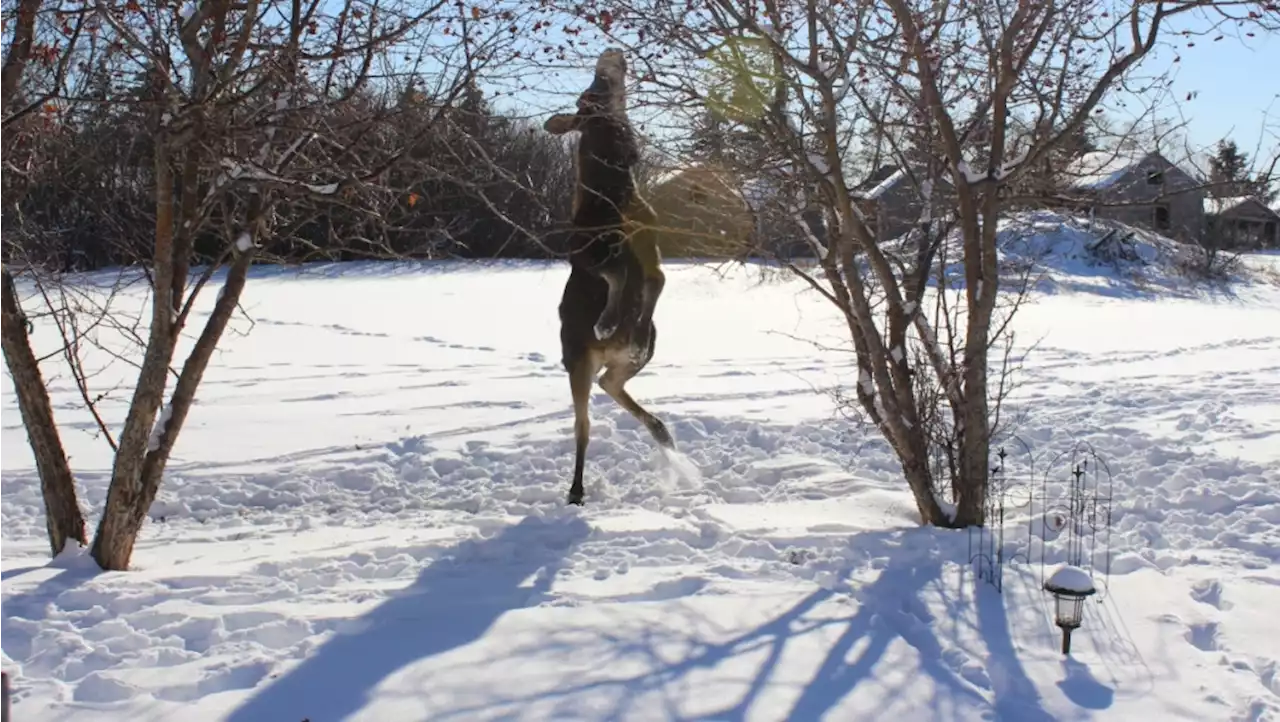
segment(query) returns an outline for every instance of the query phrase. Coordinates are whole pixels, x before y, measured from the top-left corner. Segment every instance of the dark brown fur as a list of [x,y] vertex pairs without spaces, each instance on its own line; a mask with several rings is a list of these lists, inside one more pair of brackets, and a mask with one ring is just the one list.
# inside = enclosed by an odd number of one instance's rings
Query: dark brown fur
[[662,422],[639,405],[625,390],[625,383],[641,371],[654,355],[656,336],[652,315],[664,282],[655,244],[651,250],[632,243],[638,224],[651,225],[654,214],[637,194],[632,169],[639,157],[638,145],[625,108],[625,61],[620,51],[607,49],[599,58],[593,83],[578,101],[578,114],[554,116],[545,123],[547,131],[558,134],[576,130],[581,133],[576,160],[577,175],[570,242],[570,274],[559,306],[563,364],[569,375],[575,415],[575,468],[568,502],[583,504],[583,471],[590,426],[588,403],[592,384],[601,370],[600,386],[625,409],[642,422],[661,446],[674,449],[673,440]]

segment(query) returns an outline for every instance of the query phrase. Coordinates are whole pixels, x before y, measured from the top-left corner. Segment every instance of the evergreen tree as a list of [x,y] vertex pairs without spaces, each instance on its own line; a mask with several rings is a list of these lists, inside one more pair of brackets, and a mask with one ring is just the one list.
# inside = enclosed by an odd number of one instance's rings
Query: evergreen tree
[[1253,195],[1265,205],[1272,206],[1280,195],[1280,177],[1273,175],[1269,177],[1255,177],[1253,181]]
[[763,150],[769,147],[765,139],[765,131],[759,125],[734,122],[707,108],[693,118],[689,140],[684,147],[689,156],[699,162],[706,162],[722,167],[737,170],[759,169],[768,165],[771,160]]
[[1248,155],[1240,151],[1234,140],[1223,139],[1217,145],[1215,154],[1210,160],[1210,181],[1209,196],[1221,198],[1255,195],[1256,184],[1248,178]]
[[[1101,149],[1098,141],[1099,129],[1094,120],[1085,123],[1066,135],[1041,158],[1035,167],[1029,168],[1023,179],[1014,186],[1016,194],[1037,198],[1050,197],[1068,192],[1069,185],[1073,179],[1070,172],[1075,162],[1085,155]],[[1047,124],[1035,130],[1038,138],[1058,132]]]
[[720,165],[725,164],[730,154],[730,142],[728,123],[719,115],[708,110],[700,113],[695,117],[692,124],[688,151],[696,158]]
[[1275,178],[1250,174],[1248,155],[1240,151],[1235,141],[1225,140],[1218,142],[1215,155],[1210,160],[1210,181],[1212,185],[1208,195],[1215,197],[1232,197],[1249,196],[1257,199],[1265,205],[1273,203],[1277,196],[1277,189],[1273,188]]

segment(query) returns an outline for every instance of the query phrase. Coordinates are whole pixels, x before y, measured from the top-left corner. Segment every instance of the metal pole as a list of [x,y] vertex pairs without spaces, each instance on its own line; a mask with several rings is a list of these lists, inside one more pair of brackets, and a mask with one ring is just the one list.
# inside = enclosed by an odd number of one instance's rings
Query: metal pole
[[1062,627],[1062,654],[1065,656],[1069,656],[1070,651],[1071,635],[1072,629],[1069,627]]

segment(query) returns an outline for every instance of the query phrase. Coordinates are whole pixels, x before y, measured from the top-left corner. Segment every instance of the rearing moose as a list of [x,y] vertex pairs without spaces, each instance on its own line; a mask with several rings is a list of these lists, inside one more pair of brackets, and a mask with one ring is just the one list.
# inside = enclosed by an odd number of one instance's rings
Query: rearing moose
[[592,385],[601,369],[600,386],[622,407],[642,422],[660,445],[674,450],[674,442],[663,422],[640,406],[624,388],[626,382],[638,374],[653,357],[657,335],[652,316],[665,281],[661,268],[661,258],[653,235],[654,213],[638,194],[632,170],[639,158],[639,147],[626,110],[626,62],[622,51],[608,48],[598,58],[593,82],[577,101],[578,113],[553,115],[543,126],[548,132],[558,135],[573,131],[581,132],[575,161],[576,175],[569,247],[571,268],[560,305],[562,360],[569,377],[574,407],[576,454],[569,504],[583,504],[583,472],[590,427],[588,404]]

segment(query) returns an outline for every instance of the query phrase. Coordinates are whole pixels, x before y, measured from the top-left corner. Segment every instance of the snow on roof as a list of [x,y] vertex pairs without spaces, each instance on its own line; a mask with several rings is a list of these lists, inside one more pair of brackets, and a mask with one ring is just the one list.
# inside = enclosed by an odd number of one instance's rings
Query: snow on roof
[[830,173],[830,167],[824,155],[816,153],[810,153],[807,158],[809,162],[819,174],[826,175]]
[[1203,179],[1203,175],[1190,160],[1175,162],[1162,155],[1157,151],[1129,151],[1108,150],[1086,153],[1068,165],[1064,173],[1070,180],[1070,187],[1079,190],[1101,190],[1112,187],[1118,182],[1131,170],[1152,156],[1157,156],[1193,179]]
[[1125,174],[1144,160],[1150,153],[1140,153],[1109,151],[1095,151],[1083,155],[1068,165],[1064,172],[1071,180],[1071,187],[1083,190],[1100,190],[1114,186]]
[[1205,199],[1205,212],[1211,214],[1222,214],[1236,209],[1250,202],[1256,200],[1248,196],[1238,196],[1236,197],[1214,198],[1210,197]]
[[851,193],[854,197],[871,200],[877,199],[899,182],[906,174],[905,169],[898,169],[868,190],[864,191],[854,191]]
[[[740,190],[744,199],[753,210],[760,210],[766,203],[779,199],[783,194],[791,179],[810,171],[809,164],[820,174],[829,173],[829,165],[821,154],[812,153],[807,155],[808,165],[792,160],[786,160],[765,166],[751,176],[743,179],[740,183]],[[802,203],[804,194],[798,189],[791,194],[793,203]]]
[[760,169],[763,174],[782,178],[786,178],[798,175],[802,175],[810,171],[810,164],[818,174],[824,175],[830,172],[829,167],[823,155],[815,153],[808,153],[807,158],[808,164],[794,159],[782,160],[766,165]]
[[649,184],[653,186],[661,185],[671,181],[683,175],[686,169],[683,167],[674,167],[652,173],[649,178]]

